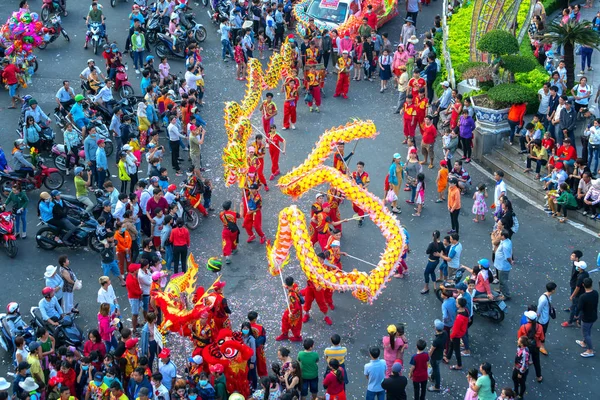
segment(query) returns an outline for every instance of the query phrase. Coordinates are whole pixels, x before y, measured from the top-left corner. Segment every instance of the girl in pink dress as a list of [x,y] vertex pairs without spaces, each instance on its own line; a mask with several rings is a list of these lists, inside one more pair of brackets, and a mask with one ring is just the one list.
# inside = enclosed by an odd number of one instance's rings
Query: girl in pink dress
[[386,363],[386,378],[389,377],[392,371],[392,366],[397,359],[404,365],[403,358],[404,351],[407,347],[407,341],[404,335],[404,326],[389,325],[387,328],[388,336],[383,336],[384,359]]

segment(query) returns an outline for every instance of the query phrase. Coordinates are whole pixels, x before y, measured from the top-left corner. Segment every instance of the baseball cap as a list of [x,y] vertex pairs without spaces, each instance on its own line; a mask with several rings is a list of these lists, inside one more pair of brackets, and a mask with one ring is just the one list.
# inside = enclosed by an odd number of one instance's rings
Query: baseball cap
[[460,282],[455,286],[457,290],[467,291],[465,290],[467,290],[467,286],[464,282]]
[[17,371],[19,371],[25,369],[29,369],[31,365],[27,362],[25,361],[23,361],[18,364]]
[[315,196],[316,200],[317,199],[321,197],[325,195],[322,193],[317,193]]
[[106,207],[111,206],[111,202],[109,200],[105,200],[102,204],[103,207]]
[[139,340],[138,338],[131,338],[133,339],[128,339],[125,343],[125,345],[126,349],[130,349],[135,347],[137,344]]
[[401,157],[400,153],[395,153],[393,156],[394,159],[401,159]]
[[392,366],[392,372],[396,373],[400,373],[402,369],[402,364],[399,362],[394,362],[394,364]]
[[340,246],[340,242],[338,240],[334,240],[330,245],[332,247],[338,247]]
[[84,170],[83,167],[76,167],[74,170],[74,174],[77,175],[78,175]]
[[587,268],[587,263],[584,261],[577,261],[573,263],[576,267],[581,269],[584,270]]
[[441,86],[449,87],[450,85],[448,81],[443,81],[441,84]]
[[488,269],[490,264],[488,259],[487,259],[483,258],[485,259],[480,259],[478,262],[478,264],[482,266],[483,268]]
[[189,362],[194,363],[199,365],[203,363],[203,358],[199,355],[195,355],[197,356],[189,357],[188,360]]
[[158,358],[166,358],[170,357],[170,349],[166,348],[165,348],[159,353]]
[[30,352],[34,352],[36,350],[40,347],[40,343],[36,342],[32,342],[28,345],[29,349]]
[[437,318],[434,322],[435,329],[439,331],[442,331],[444,329],[444,325],[442,321],[438,319]]
[[524,312],[525,317],[530,320],[536,320],[537,318],[537,313],[534,311],[528,311]]

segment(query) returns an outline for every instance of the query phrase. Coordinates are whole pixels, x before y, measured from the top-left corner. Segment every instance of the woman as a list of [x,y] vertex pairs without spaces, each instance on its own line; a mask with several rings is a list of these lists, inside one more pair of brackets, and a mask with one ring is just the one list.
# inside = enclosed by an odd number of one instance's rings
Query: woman
[[171,397],[172,400],[188,400],[187,391],[187,381],[183,379],[177,379],[174,386],[174,392],[172,396]]
[[252,390],[256,390],[257,386],[256,358],[256,342],[254,337],[251,333],[252,329],[250,322],[246,321],[241,326],[242,337],[245,344],[253,350],[253,354],[248,361],[248,379],[250,383]]
[[389,168],[388,179],[389,184],[395,194],[396,198],[392,203],[392,213],[401,213],[401,210],[397,206],[397,202],[401,185],[402,185],[403,167],[401,164],[401,156],[399,153],[395,153],[391,164]]
[[460,142],[462,147],[463,155],[462,159],[467,163],[470,163],[471,159],[473,132],[475,129],[475,123],[472,117],[468,113],[467,109],[463,109],[462,114],[459,121],[459,132]]
[[290,356],[290,351],[288,348],[284,347],[280,347],[278,350],[277,355],[278,360],[281,362],[280,376],[282,379],[285,374],[291,367],[293,360]]
[[378,59],[379,74],[381,81],[380,93],[383,93],[387,88],[387,82],[391,77],[391,71],[392,59],[389,55],[388,51],[384,50],[382,55]]
[[179,92],[179,96],[181,97],[185,94],[187,95],[189,91],[188,90],[187,81],[184,79],[180,79],[179,85],[180,85],[178,92]]
[[[63,134],[64,138],[64,144],[66,152],[65,156],[65,160],[66,174],[69,175],[69,169],[72,167],[76,167],[79,163],[79,152],[81,144],[79,133],[73,129],[73,125],[71,123],[67,123]],[[71,165],[71,157],[75,158],[74,159],[74,165]]]
[[352,53],[353,57],[354,69],[354,74],[353,81],[361,81],[361,75],[363,59],[363,47],[362,40],[360,36],[356,36],[353,47],[353,51]]
[[147,107],[145,103],[146,102],[139,102],[137,106],[137,110],[138,126],[140,133],[143,132],[147,132],[151,124],[147,117],[146,109]]
[[411,196],[410,200],[405,200],[409,204],[413,204],[416,196],[417,180],[418,173],[422,173],[422,166],[417,158],[417,150],[413,147],[409,152],[409,158],[404,166],[404,171],[406,178],[407,185],[408,185],[411,192]]
[[429,291],[429,285],[430,277],[433,282],[437,281],[435,271],[440,261],[440,257],[433,254],[439,253],[437,254],[444,252],[444,247],[440,240],[440,232],[437,230],[435,230],[432,235],[432,242],[428,246],[426,252],[428,256],[428,262],[425,269],[424,273],[425,285],[420,294],[427,294]]
[[328,364],[329,368],[329,371],[326,375],[323,381],[323,386],[326,391],[326,397],[330,400],[346,400],[344,377],[346,373],[340,365],[339,360],[331,358]]
[[282,379],[285,387],[285,392],[291,394],[299,399],[300,397],[300,389],[302,386],[301,370],[300,365],[297,361],[292,361],[289,369],[287,369]]
[[60,256],[58,261],[60,269],[59,269],[61,277],[64,281],[63,292],[64,305],[63,308],[65,313],[69,313],[77,310],[73,308],[74,304],[73,296],[74,288],[75,283],[77,279],[76,275],[70,267],[70,261],[66,255]]
[[513,231],[512,229],[514,225],[514,214],[512,204],[510,200],[505,196],[501,198],[501,208],[499,217],[495,217],[496,221],[501,220],[503,227],[509,231],[509,239],[512,239]]
[[106,355],[106,346],[102,341],[101,336],[98,330],[94,329],[89,331],[88,336],[88,341],[85,342],[83,352],[84,356],[94,359],[90,354],[95,353],[97,356],[92,364],[96,371],[100,371],[102,366],[103,360]]
[[405,341],[403,338],[403,326],[402,328],[402,332],[399,332],[396,326],[392,324],[387,327],[388,335],[383,337],[382,339],[384,351],[384,358],[386,366],[385,378],[389,377],[392,371],[392,364],[398,359],[402,359],[404,350],[407,346]]
[[48,370],[50,366],[50,356],[55,355],[55,341],[54,337],[50,336],[48,330],[43,327],[39,327],[36,332],[37,342],[41,345],[38,349],[38,357],[40,361],[41,365],[44,370]]
[[155,339],[154,334],[156,330],[156,314],[153,312],[149,312],[146,317],[146,322],[141,330],[140,355],[147,356],[148,358],[148,364],[150,368],[153,368],[153,362],[156,357],[158,349],[157,341]]
[[33,116],[28,116],[25,124],[23,128],[23,138],[26,144],[30,147],[34,147],[39,150],[39,145],[41,129],[35,121]]
[[587,108],[592,94],[592,89],[587,83],[587,77],[582,77],[577,85],[576,85],[571,89],[571,93],[574,98],[574,105],[576,113],[580,112],[581,108]]
[[453,90],[453,96],[455,99],[455,101],[450,108],[450,114],[451,112],[450,119],[449,123],[450,125],[450,129],[454,130],[458,126],[459,118],[462,113],[463,108],[462,101],[462,95]]
[[520,326],[517,335],[517,339],[525,335],[529,340],[529,350],[535,369],[537,381],[539,383],[543,381],[541,370],[540,353],[540,348],[545,338],[542,325],[537,323],[537,313],[534,311],[526,311],[524,314],[527,319],[527,323]]
[[501,220],[496,221],[496,228],[492,231],[491,235],[492,253],[492,263],[495,259],[495,253],[500,243],[502,230],[504,229],[504,226]]
[[470,386],[473,391],[477,393],[478,400],[496,400],[495,389],[495,385],[496,383],[491,370],[492,368],[489,363],[486,362],[480,365],[480,371],[481,375],[475,382],[471,382]]
[[398,84],[398,82],[402,73],[400,69],[401,66],[406,66],[408,59],[408,53],[406,52],[402,43],[397,45],[397,49],[393,56],[392,67],[392,71],[394,75],[395,83],[396,87]]
[[[27,221],[26,223],[27,213],[28,197],[21,189],[20,183],[15,183],[12,185],[12,189],[5,203],[5,209],[8,209],[8,207],[12,202],[12,209],[16,212],[14,213],[15,219],[15,233],[16,239],[20,237],[24,240],[27,236],[26,230],[27,228]],[[23,227],[23,232],[21,236],[20,232],[20,227],[21,223]]]
[[120,193],[126,194],[128,185],[131,179],[127,171],[127,155],[125,151],[121,152],[118,164],[118,172],[119,178],[121,182]]
[[277,400],[281,396],[281,392],[279,386],[274,376],[265,376],[260,379],[261,388],[253,393],[251,399],[258,400]]
[[100,334],[101,338],[105,345],[107,353],[114,349],[116,350],[118,343],[114,333],[116,329],[116,321],[110,313],[110,304],[106,303],[102,303],[99,310],[98,317],[98,330]]

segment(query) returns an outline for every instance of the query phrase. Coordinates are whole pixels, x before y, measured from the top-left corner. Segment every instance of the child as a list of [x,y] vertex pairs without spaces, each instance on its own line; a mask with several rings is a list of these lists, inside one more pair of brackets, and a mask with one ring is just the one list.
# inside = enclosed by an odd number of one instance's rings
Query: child
[[305,398],[308,394],[308,387],[310,390],[313,400],[317,399],[318,389],[318,366],[319,358],[318,353],[314,351],[314,339],[308,338],[303,340],[303,346],[304,350],[298,353],[298,361],[300,364],[302,375],[303,388],[302,395]]
[[160,234],[161,242],[160,250],[165,253],[165,259],[166,263],[165,265],[168,270],[172,270],[173,252],[173,246],[169,239],[172,229],[172,225],[171,225],[173,218],[171,215],[165,215],[163,223],[163,228]]
[[[498,397],[498,400],[515,400],[516,393],[511,389],[509,388],[503,388],[500,397]],[[518,399],[522,399],[523,397],[524,396],[519,396]]]
[[163,192],[166,192],[169,185],[168,171],[166,167],[161,167],[159,170],[160,175],[159,176],[159,185]]
[[[440,265],[440,280],[445,281],[448,279],[448,266],[447,261],[443,260],[442,259],[442,263]],[[450,241],[450,236],[445,236],[442,243],[443,243],[444,247],[444,255],[450,254],[449,253],[451,244]]]
[[528,336],[521,336],[518,340],[517,344],[518,346],[515,358],[515,365],[513,369],[512,376],[514,387],[514,391],[518,396],[518,398],[522,398],[526,390],[526,378],[527,378],[530,361],[529,345],[530,343]]
[[156,212],[155,216],[152,220],[151,224],[152,226],[153,236],[152,241],[156,249],[159,249],[161,244],[161,233],[163,229],[165,217],[161,208],[157,208],[155,212]]
[[422,172],[417,175],[417,182],[416,193],[415,204],[417,205],[416,212],[412,215],[420,218],[422,209],[424,204],[425,188],[425,184],[424,182],[425,176]]
[[125,282],[120,272],[118,264],[115,258],[116,257],[115,250],[114,233],[109,233],[111,234],[107,234],[107,238],[104,242],[104,246],[100,252],[101,256],[101,265],[103,272],[103,276],[108,276],[111,271],[116,277],[117,275],[122,285]]
[[165,80],[169,78],[170,66],[167,61],[167,57],[163,57],[161,58],[161,62],[159,65],[159,75],[160,79],[159,86],[163,87]]
[[437,175],[436,181],[438,192],[438,198],[435,203],[440,203],[446,201],[444,194],[447,188],[448,182],[448,176],[449,172],[447,166],[447,161],[444,159],[439,162],[440,168]]
[[475,214],[475,218],[472,220],[476,223],[480,222],[479,221],[479,217],[481,217],[481,221],[485,221],[485,214],[487,213],[488,209],[487,205],[485,200],[488,196],[486,185],[482,183],[478,187],[477,193],[474,193],[473,198],[475,200],[472,209],[472,213]]
[[107,242],[107,233],[108,235],[106,224],[106,219],[103,217],[99,217],[97,220],[98,224],[96,228],[96,234],[98,241],[102,244],[106,246]]
[[259,55],[260,59],[264,59],[264,51],[266,48],[265,41],[266,41],[265,37],[265,33],[263,29],[259,29],[258,36],[258,45]]
[[204,208],[209,211],[214,211],[214,208],[209,207],[211,206],[212,189],[213,189],[211,180],[207,178],[204,181],[203,203]]
[[468,388],[464,398],[464,400],[477,400],[478,396],[476,392],[471,388],[471,384],[476,382],[478,378],[478,370],[474,368],[470,369],[467,374]]
[[413,380],[414,395],[416,399],[420,398],[422,400],[425,398],[426,388],[428,377],[428,370],[429,354],[425,352],[426,344],[425,340],[419,339],[416,345],[417,349],[417,353],[412,356],[410,363],[409,378]]
[[340,345],[341,337],[337,334],[333,334],[330,339],[332,346],[325,348],[324,353],[325,359],[328,365],[330,360],[335,359],[339,361],[341,367],[344,371],[344,380],[346,384],[348,384],[347,371],[345,364],[345,358],[347,355],[347,348]]
[[88,83],[90,88],[92,92],[92,94],[97,94],[98,91],[100,87],[100,82],[101,82],[96,69],[92,69],[89,76],[88,77]]
[[448,148],[451,138],[450,133],[451,135],[451,129],[447,128],[445,128],[443,132],[442,141],[444,159],[448,160],[449,159],[450,151]]
[[246,63],[243,50],[241,46],[241,37],[236,38],[236,45],[234,51],[234,59],[236,63],[236,79],[240,81],[245,80],[244,76],[245,76]]
[[[560,195],[554,200],[555,208],[553,217],[560,217],[558,222],[564,223],[567,219],[567,214],[568,210],[576,210],[578,205],[577,201],[569,189],[568,185],[563,182],[560,186],[559,191]],[[548,195],[548,200],[549,206],[551,197]],[[561,210],[562,212],[562,218],[561,215]]]
[[404,104],[404,109],[403,120],[404,126],[403,133],[404,131],[405,140],[401,143],[407,144],[409,137],[414,137],[417,123],[416,116],[417,113],[412,94],[408,94],[408,95]]

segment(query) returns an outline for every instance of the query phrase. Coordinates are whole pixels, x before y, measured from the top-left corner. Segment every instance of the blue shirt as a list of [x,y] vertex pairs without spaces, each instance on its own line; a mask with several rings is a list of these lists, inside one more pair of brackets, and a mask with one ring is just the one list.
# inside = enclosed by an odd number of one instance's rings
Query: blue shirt
[[86,118],[82,107],[80,102],[78,102],[73,105],[70,111],[74,121],[77,121]]
[[41,299],[38,305],[42,315],[43,320],[45,321],[53,317],[61,318],[63,311],[55,295],[50,300],[47,302],[45,298]]
[[40,202],[38,207],[40,212],[40,218],[45,222],[46,222],[50,221],[53,217],[53,215],[52,210],[54,206],[54,202],[49,202],[44,201]]
[[55,288],[60,286],[61,290],[55,290],[55,296],[53,296],[59,300],[59,301],[62,299],[63,295],[63,291],[62,289],[64,285],[64,281],[61,276],[57,273],[55,275],[49,278],[45,278],[45,283],[47,287],[50,287]]
[[375,359],[377,360],[372,360],[364,366],[364,375],[368,377],[368,385],[367,390],[371,392],[382,392],[383,390],[381,384],[385,378],[386,364],[383,359]]
[[450,245],[450,250],[447,256],[451,259],[447,262],[448,266],[448,267],[456,269],[460,268],[460,258],[462,251],[462,244],[459,242],[454,245]]
[[84,147],[85,157],[86,161],[96,161],[96,151],[98,147],[96,140],[96,136],[89,135],[85,138],[84,143]]
[[229,35],[231,28],[227,25],[223,24],[220,26],[221,34],[221,41],[225,40],[229,40]]
[[510,271],[512,267],[511,263],[507,260],[512,257],[512,243],[510,239],[506,239],[501,241],[495,253],[495,257],[494,266],[497,270],[502,271]]
[[140,84],[142,96],[146,94],[146,88],[150,86],[151,82],[150,78],[148,77],[143,77],[141,80]]
[[108,166],[106,154],[106,153],[104,149],[105,148],[97,147],[96,154],[96,167],[99,168],[103,168],[104,170],[108,169]]
[[67,102],[73,98],[71,96],[75,97],[75,94],[72,88],[69,88],[69,91],[65,90],[64,86],[58,90],[55,97],[60,101],[58,102]]
[[442,304],[442,309],[443,323],[445,327],[452,327],[457,313],[456,300],[452,297],[451,297],[444,300]]

